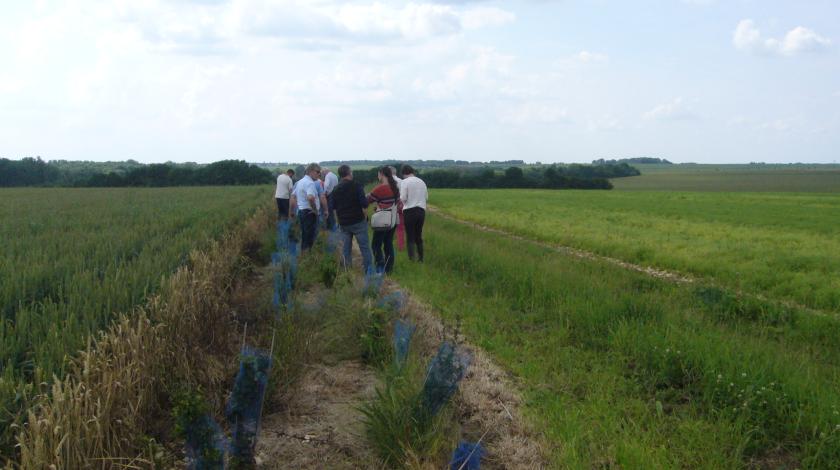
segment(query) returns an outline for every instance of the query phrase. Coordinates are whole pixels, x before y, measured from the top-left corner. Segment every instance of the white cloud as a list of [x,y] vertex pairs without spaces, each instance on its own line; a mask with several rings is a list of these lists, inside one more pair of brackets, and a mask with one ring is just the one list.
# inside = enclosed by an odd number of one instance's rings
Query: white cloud
[[8,75],[0,75],[0,94],[6,93],[10,94],[18,92],[23,89],[24,85],[23,79],[19,77]]
[[786,55],[791,55],[803,52],[810,52],[822,50],[832,45],[830,40],[819,35],[810,29],[798,26],[786,34],[781,44],[781,52]]
[[468,30],[490,27],[495,27],[504,25],[515,21],[516,17],[514,13],[493,7],[477,7],[465,11],[460,15],[463,27]]
[[619,131],[624,130],[624,126],[620,120],[611,115],[607,114],[598,118],[590,119],[587,124],[587,130],[591,132],[612,131]]
[[682,97],[678,97],[667,103],[659,105],[642,115],[645,120],[672,121],[676,121],[696,119],[696,115],[686,104]]
[[743,126],[749,123],[750,121],[748,118],[742,115],[731,116],[729,120],[728,118],[727,125],[731,127]]
[[501,54],[492,49],[481,48],[474,51],[474,55],[467,60],[453,65],[440,77],[429,79],[418,78],[413,81],[413,89],[434,100],[448,100],[465,95],[481,95],[495,97],[502,95],[508,96],[507,90],[510,83],[514,83],[516,79],[511,77],[512,64],[514,60],[513,56]]
[[752,53],[792,56],[808,52],[816,52],[827,49],[831,44],[831,40],[820,35],[810,29],[800,26],[795,27],[786,33],[782,39],[764,38],[752,19],[744,19],[738,23],[733,34],[733,44],[740,50]]
[[792,119],[778,119],[770,121],[759,124],[756,128],[760,130],[770,130],[778,132],[786,132],[792,130],[794,126],[794,123]]
[[343,45],[389,40],[421,41],[460,34],[467,31],[507,24],[515,20],[515,14],[496,7],[426,3],[411,3],[396,5],[385,2],[360,3],[254,0],[164,2],[160,0],[151,0],[144,2],[119,2],[111,10],[113,16],[141,30],[148,41],[164,51],[201,54],[230,52],[230,43],[250,36],[280,38],[288,47],[315,50],[336,49]]
[[610,58],[605,54],[599,53],[583,50],[574,57],[582,63],[600,63],[607,62]]
[[554,124],[564,122],[570,122],[568,110],[564,107],[541,102],[527,102],[502,109],[499,119],[504,123],[517,125],[540,124]]

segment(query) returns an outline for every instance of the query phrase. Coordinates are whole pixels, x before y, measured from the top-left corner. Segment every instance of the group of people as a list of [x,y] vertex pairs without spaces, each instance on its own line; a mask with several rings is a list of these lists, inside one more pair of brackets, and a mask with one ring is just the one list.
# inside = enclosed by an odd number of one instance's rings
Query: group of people
[[[352,169],[347,165],[338,166],[337,175],[313,162],[305,168],[305,175],[294,183],[294,169],[278,175],[275,195],[279,218],[298,219],[301,235],[301,250],[309,250],[317,237],[319,225],[331,230],[337,225],[343,236],[342,261],[349,268],[352,264],[352,241],[355,237],[362,257],[363,268],[367,273],[374,265],[378,272],[391,273],[395,263],[394,236],[398,229],[404,229],[409,260],[421,262],[425,259],[422,234],[428,196],[427,187],[410,165],[402,165],[401,178],[393,166],[384,166],[378,169],[378,184],[366,194],[363,185],[354,181]],[[369,218],[367,210],[372,204],[375,209]],[[369,228],[374,232],[369,244]]]

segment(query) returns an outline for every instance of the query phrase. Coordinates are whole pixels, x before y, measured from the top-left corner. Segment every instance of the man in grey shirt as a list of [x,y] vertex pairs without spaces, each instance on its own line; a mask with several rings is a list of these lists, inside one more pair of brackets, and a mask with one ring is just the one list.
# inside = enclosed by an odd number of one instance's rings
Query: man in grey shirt
[[331,197],[333,191],[339,182],[337,175],[327,168],[322,168],[322,173],[324,184],[324,189],[327,201],[327,216],[326,225],[327,229],[331,229],[335,227],[335,207]]

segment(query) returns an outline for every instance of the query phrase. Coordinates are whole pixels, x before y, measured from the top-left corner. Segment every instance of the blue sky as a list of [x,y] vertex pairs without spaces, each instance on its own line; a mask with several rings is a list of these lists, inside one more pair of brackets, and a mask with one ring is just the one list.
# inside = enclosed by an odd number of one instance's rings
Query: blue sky
[[46,159],[214,161],[225,158],[265,161],[402,158],[584,162],[603,157],[656,156],[679,162],[832,162],[840,160],[840,3],[826,0],[665,0],[360,2],[239,0],[116,0],[112,2],[6,2],[0,16],[0,157],[41,156]]

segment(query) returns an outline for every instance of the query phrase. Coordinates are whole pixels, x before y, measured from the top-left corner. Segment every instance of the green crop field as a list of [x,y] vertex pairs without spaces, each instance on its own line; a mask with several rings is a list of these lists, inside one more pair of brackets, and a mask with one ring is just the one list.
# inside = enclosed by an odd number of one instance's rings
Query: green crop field
[[[835,317],[818,315],[701,284],[678,285],[602,261],[569,256],[537,244],[483,231],[433,215],[427,219],[425,264],[398,262],[396,279],[437,309],[451,325],[459,324],[468,339],[488,351],[513,374],[525,397],[525,410],[550,457],[549,468],[835,468],[840,458],[840,341],[840,322]],[[434,202],[448,211],[550,240],[587,242],[575,225],[602,233],[599,239],[628,250],[652,237],[658,223],[650,213],[658,198],[643,193],[623,204],[610,193],[475,191],[434,191]],[[665,211],[682,203],[684,216],[663,216],[661,220],[711,224],[714,217],[735,225],[727,214],[750,202],[730,196],[733,205],[721,204],[710,215],[695,208],[715,209],[714,200],[693,199],[683,194],[660,202]],[[832,237],[830,228],[805,230],[834,206],[828,201],[796,198],[787,204],[807,206],[811,218],[786,226],[787,233]],[[756,233],[756,243],[772,237],[765,232],[775,224],[753,212],[743,214],[745,228]],[[620,231],[623,220],[635,220],[633,236]],[[766,245],[764,255],[772,259],[774,245]],[[733,251],[711,261],[724,264]],[[667,241],[668,227],[654,239]],[[716,237],[718,225],[702,232]],[[674,243],[660,247],[667,255]],[[688,261],[703,260],[695,254]],[[837,224],[836,217],[824,224]]]
[[49,381],[53,375],[61,373],[70,355],[84,346],[90,335],[106,326],[117,314],[143,302],[158,287],[163,277],[187,262],[190,251],[201,247],[250,214],[270,197],[270,190],[263,187],[192,188],[156,189],[0,189],[0,237],[3,247],[0,256],[0,426],[6,434],[8,422],[21,407],[33,385]]
[[457,217],[504,230],[537,240],[575,247],[631,262],[684,272],[734,290],[757,294],[831,312],[840,311],[840,197],[828,194],[775,193],[568,191],[532,190],[433,190],[431,202],[442,210]]
[[736,165],[692,164],[666,165],[660,164],[632,164],[643,173],[639,176],[611,179],[616,190],[712,191],[747,192],[763,191],[784,192],[840,192],[840,165],[808,165],[804,164],[788,165]]

